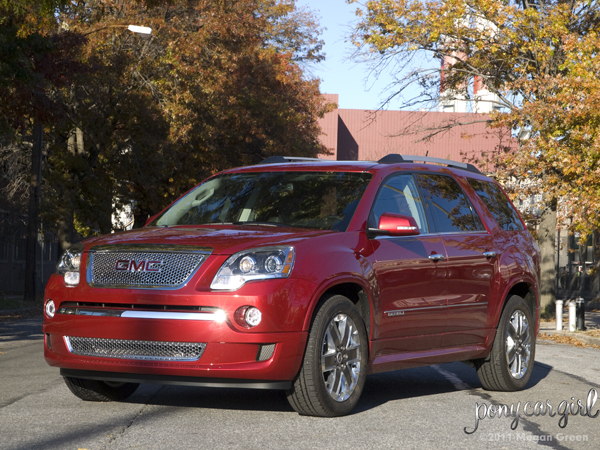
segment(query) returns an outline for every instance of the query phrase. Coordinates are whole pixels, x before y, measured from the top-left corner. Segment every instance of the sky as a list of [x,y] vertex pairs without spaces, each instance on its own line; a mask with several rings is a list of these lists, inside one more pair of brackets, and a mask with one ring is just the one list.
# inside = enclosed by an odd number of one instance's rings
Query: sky
[[[369,71],[368,67],[365,63],[361,64],[348,60],[354,48],[347,37],[352,29],[351,25],[357,21],[355,13],[357,4],[347,4],[345,0],[296,0],[297,7],[307,7],[314,12],[319,21],[322,28],[326,28],[321,37],[325,41],[324,50],[327,59],[311,68],[311,72],[317,77],[321,78],[321,92],[329,94],[339,94],[339,107],[346,109],[378,109],[387,96],[383,91],[392,78],[388,75],[376,80],[371,77],[367,79]],[[388,109],[400,109],[398,104],[391,104]]]

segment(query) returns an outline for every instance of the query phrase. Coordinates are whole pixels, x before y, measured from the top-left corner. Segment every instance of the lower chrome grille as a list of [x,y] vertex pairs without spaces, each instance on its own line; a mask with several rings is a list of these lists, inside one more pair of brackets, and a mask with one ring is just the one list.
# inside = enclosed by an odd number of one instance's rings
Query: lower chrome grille
[[73,354],[84,356],[101,357],[105,358],[126,359],[161,361],[195,361],[200,359],[206,346],[206,343],[170,342],[93,338],[75,337],[65,336],[65,340],[68,350]]

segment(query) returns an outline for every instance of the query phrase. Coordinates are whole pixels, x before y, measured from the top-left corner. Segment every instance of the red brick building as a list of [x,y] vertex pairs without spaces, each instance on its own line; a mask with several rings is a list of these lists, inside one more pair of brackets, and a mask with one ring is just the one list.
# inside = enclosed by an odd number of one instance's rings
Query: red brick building
[[[338,160],[377,160],[389,153],[419,155],[468,162],[474,157],[497,152],[500,146],[516,145],[515,140],[510,138],[510,132],[506,130],[490,129],[485,122],[487,115],[474,113],[433,112],[425,111],[379,111],[336,108],[319,121],[323,132],[321,140],[324,145],[331,150],[332,154],[323,157]],[[338,105],[338,94],[323,94],[327,101]],[[445,125],[449,128],[426,140],[431,131]],[[460,126],[450,127],[454,123],[464,123]]]

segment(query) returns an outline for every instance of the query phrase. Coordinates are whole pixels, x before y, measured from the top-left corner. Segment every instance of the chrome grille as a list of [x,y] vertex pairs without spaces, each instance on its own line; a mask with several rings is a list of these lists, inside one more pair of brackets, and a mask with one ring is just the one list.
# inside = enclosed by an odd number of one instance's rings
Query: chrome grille
[[68,350],[75,355],[109,358],[161,361],[195,361],[201,358],[207,343],[170,342],[110,339],[75,337],[65,336],[65,340]]
[[129,251],[117,248],[113,250],[90,251],[87,278],[90,285],[95,287],[134,288],[158,288],[175,289],[185,285],[208,256],[210,252],[204,251]]

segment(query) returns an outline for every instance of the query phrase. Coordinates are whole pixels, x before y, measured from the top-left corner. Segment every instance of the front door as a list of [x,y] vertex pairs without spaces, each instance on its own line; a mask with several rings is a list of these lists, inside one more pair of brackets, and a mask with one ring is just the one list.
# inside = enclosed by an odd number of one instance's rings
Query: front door
[[379,236],[372,241],[376,261],[375,268],[379,294],[376,310],[374,340],[375,358],[405,352],[413,352],[439,348],[446,320],[447,310],[447,280],[446,255],[442,239],[438,235],[430,234],[423,203],[412,175],[404,173],[400,175],[393,175],[384,181],[373,207],[369,221],[369,226],[376,229],[380,216],[385,212],[410,216],[414,218],[420,230],[421,235],[399,237]]

